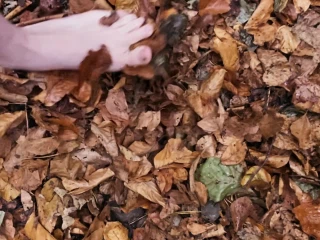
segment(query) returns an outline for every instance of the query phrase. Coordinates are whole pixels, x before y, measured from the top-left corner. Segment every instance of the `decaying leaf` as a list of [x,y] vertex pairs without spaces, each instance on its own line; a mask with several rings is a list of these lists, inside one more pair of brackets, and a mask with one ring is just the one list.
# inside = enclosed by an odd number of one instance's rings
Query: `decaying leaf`
[[226,0],[200,0],[199,3],[199,14],[202,15],[209,14],[216,15],[225,13],[229,11],[230,9],[230,1]]
[[314,145],[311,134],[312,130],[311,125],[308,118],[306,114],[291,124],[290,129],[292,134],[297,138],[299,142],[299,146],[303,149],[307,149],[313,146]]
[[205,163],[200,166],[197,170],[196,175],[196,179],[205,184],[208,190],[209,195],[210,199],[216,202],[220,201],[228,195],[233,194],[237,191],[240,186],[240,178],[243,170],[240,165],[229,166],[225,166],[221,164],[219,158],[208,158]]

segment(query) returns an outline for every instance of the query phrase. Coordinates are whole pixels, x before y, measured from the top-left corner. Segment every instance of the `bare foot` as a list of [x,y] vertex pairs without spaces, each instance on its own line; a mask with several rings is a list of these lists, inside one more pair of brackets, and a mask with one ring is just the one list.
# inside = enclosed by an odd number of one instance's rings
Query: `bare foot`
[[33,70],[47,70],[66,69],[70,70],[78,68],[81,62],[87,55],[90,49],[96,51],[100,49],[103,44],[107,47],[112,59],[112,63],[110,67],[107,71],[116,71],[120,70],[127,65],[132,66],[147,64],[151,61],[152,55],[151,49],[146,46],[142,46],[130,51],[129,47],[133,44],[152,35],[153,31],[153,26],[149,24],[143,25],[146,19],[140,18],[133,14],[129,14],[123,11],[117,11],[119,19],[110,26],[105,26],[100,23],[100,19],[104,16],[109,16],[112,12],[100,10],[95,10],[88,12],[60,19],[48,21],[25,27],[23,29],[27,43],[27,50],[32,54],[25,54],[25,60],[29,64],[28,69]]

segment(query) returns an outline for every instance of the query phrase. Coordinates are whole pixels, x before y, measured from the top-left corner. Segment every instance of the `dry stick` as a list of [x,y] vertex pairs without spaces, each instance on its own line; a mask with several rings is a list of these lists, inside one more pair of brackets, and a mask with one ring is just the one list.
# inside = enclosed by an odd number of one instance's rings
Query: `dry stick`
[[269,158],[272,148],[273,144],[275,140],[275,138],[273,138],[270,146],[267,153],[265,158],[263,162],[258,168],[250,177],[248,181],[244,186],[244,187],[248,187],[248,186],[251,182],[253,179],[257,174],[264,166],[267,162]]
[[68,13],[61,13],[63,14],[59,14],[48,16],[32,19],[28,21],[23,22],[18,24],[15,25],[19,27],[23,27],[25,26],[34,24],[45,21],[49,20],[62,18],[68,15]]
[[5,19],[10,20],[21,13],[23,11],[29,6],[33,3],[30,1],[26,1],[25,4],[25,6],[21,7],[22,6],[18,6],[5,16]]

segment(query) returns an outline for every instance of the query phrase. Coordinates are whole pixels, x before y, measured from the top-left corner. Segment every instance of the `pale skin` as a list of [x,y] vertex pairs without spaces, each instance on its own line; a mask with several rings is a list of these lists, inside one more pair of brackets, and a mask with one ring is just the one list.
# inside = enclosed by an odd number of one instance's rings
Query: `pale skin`
[[93,10],[85,13],[73,15],[65,18],[52,20],[20,28],[13,25],[0,16],[0,66],[13,69],[36,71],[59,70],[77,70],[83,60],[87,55],[90,50],[96,51],[100,49],[102,45],[106,46],[112,58],[112,65],[105,71],[117,71],[121,70],[126,66],[135,66],[147,64],[151,61],[152,55],[151,49],[146,46],[140,46],[131,51],[129,49],[131,45],[151,36],[153,32],[153,26],[149,24],[145,24],[145,19],[122,11],[117,11],[119,19],[110,26],[101,25],[100,22],[101,17],[110,15],[111,11],[97,10]]

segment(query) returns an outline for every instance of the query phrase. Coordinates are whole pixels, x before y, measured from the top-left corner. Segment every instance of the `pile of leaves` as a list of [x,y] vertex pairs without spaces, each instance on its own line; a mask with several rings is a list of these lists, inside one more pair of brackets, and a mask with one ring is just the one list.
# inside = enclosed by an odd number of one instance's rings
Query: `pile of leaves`
[[[155,34],[144,42],[153,47],[154,58],[151,64],[125,70],[121,73],[106,74],[99,70],[98,61],[93,61],[78,72],[57,71],[53,72],[26,72],[0,69],[0,226],[1,239],[25,240],[62,239],[108,240],[175,239],[320,239],[320,181],[318,176],[320,169],[320,0],[191,0],[187,1],[141,0],[72,0],[65,2],[54,0],[40,0],[40,4],[20,1],[15,4],[2,3],[2,8],[11,15],[7,18],[21,26],[94,9],[124,9],[146,17],[157,25]],[[100,54],[92,54],[92,58],[97,60]]]

